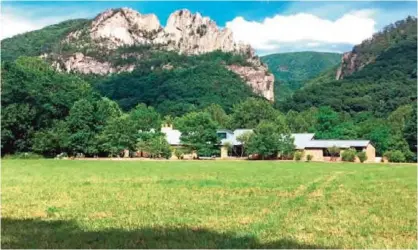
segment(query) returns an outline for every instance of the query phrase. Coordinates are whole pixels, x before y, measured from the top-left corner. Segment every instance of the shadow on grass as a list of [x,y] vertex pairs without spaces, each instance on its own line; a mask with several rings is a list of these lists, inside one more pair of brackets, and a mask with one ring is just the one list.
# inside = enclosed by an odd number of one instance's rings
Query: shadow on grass
[[162,227],[134,229],[130,231],[119,229],[111,229],[100,231],[85,231],[78,226],[74,221],[45,221],[37,219],[28,219],[22,220],[6,218],[1,218],[1,238],[2,248],[64,248],[68,249],[81,248],[175,248],[272,248],[325,248],[321,246],[302,244],[290,239],[283,239],[278,241],[265,244],[261,244],[258,239],[252,236],[238,236],[231,233],[220,233],[205,229],[179,228],[166,228]]

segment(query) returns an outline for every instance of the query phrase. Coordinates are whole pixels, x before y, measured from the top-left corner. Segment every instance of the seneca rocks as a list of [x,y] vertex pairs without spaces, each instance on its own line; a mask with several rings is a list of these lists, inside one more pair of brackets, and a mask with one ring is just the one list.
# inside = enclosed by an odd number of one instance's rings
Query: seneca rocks
[[[201,54],[217,50],[242,54],[254,66],[229,65],[228,69],[241,76],[252,88],[254,92],[261,95],[270,101],[274,100],[273,86],[274,76],[268,72],[267,66],[261,63],[254,51],[249,45],[234,42],[232,31],[226,28],[220,29],[213,20],[207,17],[202,17],[199,13],[193,14],[188,10],[177,10],[169,16],[166,26],[162,27],[157,17],[153,14],[145,15],[128,8],[108,10],[100,14],[91,22],[90,27],[72,32],[62,42],[76,44],[86,32],[90,40],[101,50],[113,50],[122,46],[145,45],[157,45],[164,50],[172,50],[187,54]],[[121,67],[115,67],[109,62],[103,62],[78,52],[66,57],[61,57],[53,63],[57,69],[69,72],[74,71],[81,73],[106,74],[133,70],[135,65],[128,65]]]

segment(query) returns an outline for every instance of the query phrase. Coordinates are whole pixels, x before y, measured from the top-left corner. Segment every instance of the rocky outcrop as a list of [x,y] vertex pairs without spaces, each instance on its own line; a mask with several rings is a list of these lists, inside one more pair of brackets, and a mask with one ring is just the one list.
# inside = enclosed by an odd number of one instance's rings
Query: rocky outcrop
[[93,74],[104,75],[117,72],[126,72],[126,71],[130,72],[134,69],[134,65],[126,65],[118,67],[113,67],[111,63],[107,62],[100,62],[95,59],[91,57],[85,56],[81,53],[75,53],[75,54],[65,59],[65,60],[61,59],[57,60],[53,63],[53,67],[60,71],[64,71],[68,73],[71,72],[76,72],[84,74]]
[[202,17],[199,13],[193,14],[188,10],[180,10],[171,14],[168,19],[164,32],[169,35],[167,37],[170,41],[170,45],[174,48],[179,50],[181,53],[194,54],[198,54],[210,52],[215,50],[219,50],[227,52],[245,52],[249,47],[242,44],[239,44],[234,41],[232,31],[229,29],[219,29],[214,21],[207,17]]
[[119,9],[111,9],[104,12],[97,16],[93,21],[90,28],[90,36],[92,40],[100,43],[100,45],[105,46],[109,49],[113,49],[122,46],[127,46],[137,44],[150,44],[155,42],[154,40],[159,41],[157,37],[162,31],[158,18],[153,14],[143,15],[129,8],[123,8]]
[[[147,45],[154,46],[160,49],[177,51],[186,54],[201,54],[217,50],[242,54],[253,67],[246,67],[234,65],[228,68],[241,76],[255,91],[273,102],[273,86],[274,78],[272,74],[268,74],[267,66],[263,65],[251,47],[234,41],[232,31],[226,28],[221,30],[213,20],[198,13],[194,14],[187,10],[176,11],[169,16],[166,27],[162,27],[157,17],[153,14],[143,15],[134,10],[126,8],[108,10],[98,15],[91,23],[89,27],[71,33],[62,41],[85,51],[88,46],[88,41],[92,43],[91,47],[98,50],[98,54],[114,50],[120,47],[128,47],[136,45]],[[105,62],[80,53],[75,53],[55,63],[56,67],[66,72],[75,71],[80,73],[107,74],[133,70],[133,65],[115,67],[109,62]],[[171,66],[164,69],[172,69]]]
[[350,75],[355,72],[363,68],[366,64],[358,60],[358,54],[357,54],[353,52],[347,52],[343,54],[339,68],[337,69],[336,76],[336,80],[338,80],[342,79],[346,76]]
[[266,98],[267,100],[274,101],[274,93],[273,89],[274,83],[274,78],[273,74],[269,73],[266,67],[264,66],[257,68],[249,66],[230,65],[226,67],[232,71],[241,76],[253,90],[256,93]]

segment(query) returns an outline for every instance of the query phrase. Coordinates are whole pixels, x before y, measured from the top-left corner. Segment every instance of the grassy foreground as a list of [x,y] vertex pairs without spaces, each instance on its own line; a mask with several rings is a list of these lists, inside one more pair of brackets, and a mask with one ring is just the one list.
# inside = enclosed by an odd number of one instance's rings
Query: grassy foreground
[[417,209],[416,204],[417,171],[415,166],[356,164],[302,163],[266,161],[186,161],[182,162],[118,161],[25,160],[2,160],[2,225],[1,248],[416,248]]

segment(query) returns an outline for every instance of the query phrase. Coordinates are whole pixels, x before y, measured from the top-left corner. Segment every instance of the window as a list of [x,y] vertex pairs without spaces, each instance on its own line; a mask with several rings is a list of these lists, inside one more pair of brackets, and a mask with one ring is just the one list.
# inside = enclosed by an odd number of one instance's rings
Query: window
[[355,147],[356,152],[362,152],[363,151],[363,147]]
[[[325,148],[321,150],[323,150],[323,156],[326,157],[331,157],[332,156],[328,150],[329,149]],[[338,153],[334,156],[336,157],[340,157],[340,153]]]
[[227,134],[225,133],[218,133],[218,137],[221,139],[226,139],[227,138]]

